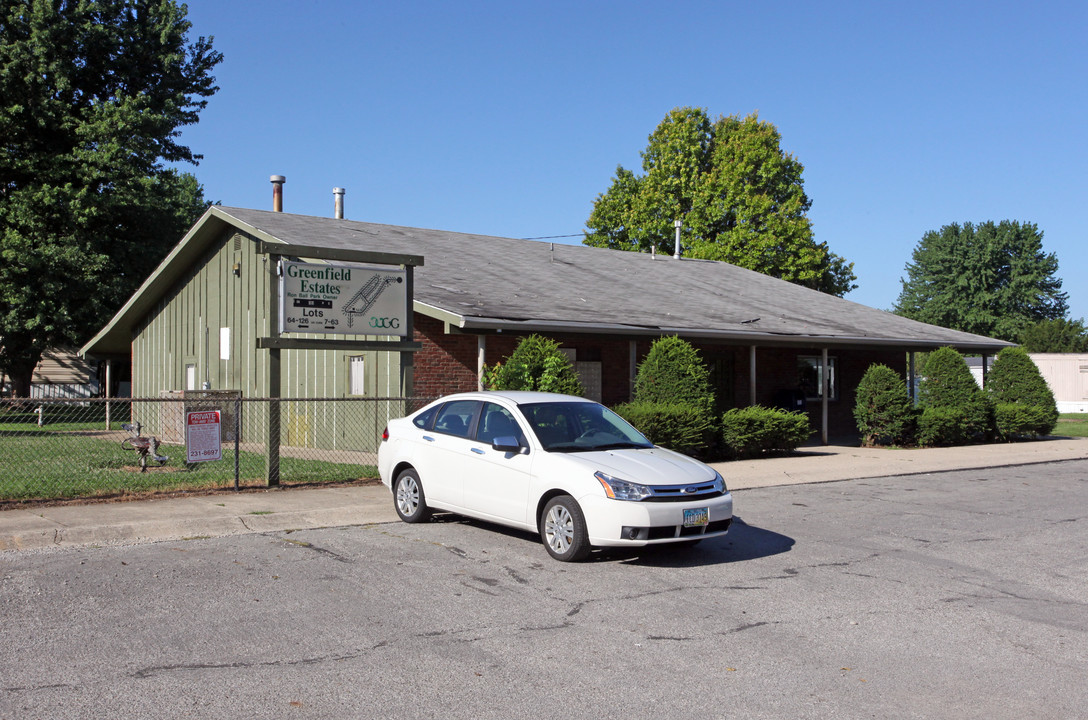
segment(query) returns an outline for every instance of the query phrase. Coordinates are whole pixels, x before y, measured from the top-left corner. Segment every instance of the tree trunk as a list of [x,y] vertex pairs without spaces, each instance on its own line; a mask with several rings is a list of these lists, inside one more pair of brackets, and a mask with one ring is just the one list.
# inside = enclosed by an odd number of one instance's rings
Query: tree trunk
[[31,385],[33,370],[28,373],[11,373],[12,395],[13,398],[26,398],[30,397]]
[[26,398],[30,397],[32,379],[34,370],[41,360],[42,350],[37,348],[35,344],[30,342],[24,344],[19,342],[21,338],[9,335],[4,340],[4,344],[0,346],[0,363],[12,384],[12,398]]

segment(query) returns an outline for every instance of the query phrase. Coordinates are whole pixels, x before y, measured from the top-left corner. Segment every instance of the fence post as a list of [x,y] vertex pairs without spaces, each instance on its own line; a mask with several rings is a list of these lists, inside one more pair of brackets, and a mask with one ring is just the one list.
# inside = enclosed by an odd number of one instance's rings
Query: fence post
[[241,421],[242,404],[241,401],[241,395],[240,391],[238,395],[235,399],[235,410],[234,447],[234,489],[239,491],[239,464]]

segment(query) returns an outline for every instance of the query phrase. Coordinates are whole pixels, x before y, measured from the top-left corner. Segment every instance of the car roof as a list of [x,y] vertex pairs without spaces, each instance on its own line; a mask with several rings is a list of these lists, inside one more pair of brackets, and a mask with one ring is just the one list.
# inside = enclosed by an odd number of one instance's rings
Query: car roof
[[535,391],[477,391],[449,395],[441,398],[435,402],[446,402],[454,400],[485,400],[504,399],[514,404],[542,403],[553,402],[582,402],[591,403],[595,401],[576,396],[554,393]]

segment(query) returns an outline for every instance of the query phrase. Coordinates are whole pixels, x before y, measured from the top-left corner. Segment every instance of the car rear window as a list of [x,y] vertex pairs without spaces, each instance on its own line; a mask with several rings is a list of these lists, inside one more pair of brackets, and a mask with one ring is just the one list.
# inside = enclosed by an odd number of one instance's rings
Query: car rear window
[[428,429],[440,406],[435,406],[425,410],[416,416],[412,421],[415,426],[422,429]]

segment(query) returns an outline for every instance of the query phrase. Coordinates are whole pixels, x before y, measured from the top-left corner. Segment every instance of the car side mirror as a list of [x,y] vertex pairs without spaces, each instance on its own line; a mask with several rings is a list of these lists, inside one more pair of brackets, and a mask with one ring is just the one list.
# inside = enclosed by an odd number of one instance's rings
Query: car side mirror
[[495,451],[503,452],[520,453],[525,449],[514,436],[500,436],[493,438],[492,447]]

